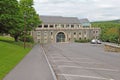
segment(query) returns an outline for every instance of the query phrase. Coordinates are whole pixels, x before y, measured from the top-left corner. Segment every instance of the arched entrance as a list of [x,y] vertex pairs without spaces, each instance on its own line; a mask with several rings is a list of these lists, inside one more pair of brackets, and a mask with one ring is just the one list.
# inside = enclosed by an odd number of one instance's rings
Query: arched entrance
[[63,32],[59,32],[56,36],[56,42],[65,42],[65,34]]

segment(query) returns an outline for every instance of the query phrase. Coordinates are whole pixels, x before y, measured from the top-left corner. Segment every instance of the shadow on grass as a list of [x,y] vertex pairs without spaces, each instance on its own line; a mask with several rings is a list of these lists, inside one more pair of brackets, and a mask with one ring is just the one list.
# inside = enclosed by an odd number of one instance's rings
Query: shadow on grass
[[[12,44],[17,45],[23,47],[24,47],[24,42],[19,41],[17,42],[9,40],[1,40],[0,38],[0,41]],[[34,43],[26,42],[26,48],[32,48],[34,45]]]
[[14,43],[14,41],[8,40],[1,40],[0,38],[0,41],[10,43]]

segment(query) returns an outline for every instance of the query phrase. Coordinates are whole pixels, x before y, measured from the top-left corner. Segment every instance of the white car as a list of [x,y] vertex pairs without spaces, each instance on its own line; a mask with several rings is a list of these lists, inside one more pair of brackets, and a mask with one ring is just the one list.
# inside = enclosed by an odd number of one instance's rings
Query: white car
[[101,41],[99,40],[97,40],[97,44],[101,44]]
[[97,39],[92,39],[91,42],[93,44],[101,44],[101,41]]

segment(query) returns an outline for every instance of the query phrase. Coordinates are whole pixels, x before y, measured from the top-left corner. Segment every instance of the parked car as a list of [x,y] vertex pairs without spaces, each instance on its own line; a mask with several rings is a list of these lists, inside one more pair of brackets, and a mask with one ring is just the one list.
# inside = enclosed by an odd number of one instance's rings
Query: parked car
[[97,40],[97,44],[101,44],[101,41],[99,40]]
[[92,39],[91,42],[93,44],[101,44],[101,41],[97,39]]

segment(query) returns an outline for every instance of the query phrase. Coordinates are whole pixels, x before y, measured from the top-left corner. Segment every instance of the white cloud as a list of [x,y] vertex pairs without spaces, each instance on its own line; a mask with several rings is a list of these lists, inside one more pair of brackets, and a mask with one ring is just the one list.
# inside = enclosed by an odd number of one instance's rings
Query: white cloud
[[81,18],[87,18],[92,21],[99,20],[107,20],[116,19],[120,19],[120,14],[119,16],[120,10],[120,0],[34,0],[35,4],[34,6],[38,14],[43,15],[53,15],[64,16],[68,16],[72,17],[73,16]]

